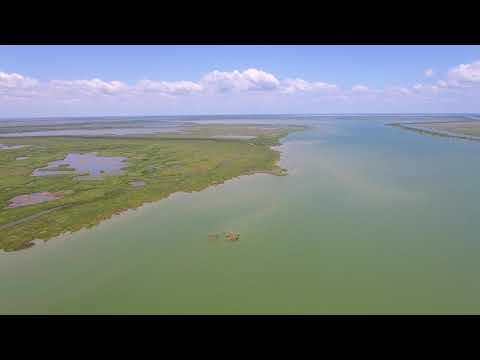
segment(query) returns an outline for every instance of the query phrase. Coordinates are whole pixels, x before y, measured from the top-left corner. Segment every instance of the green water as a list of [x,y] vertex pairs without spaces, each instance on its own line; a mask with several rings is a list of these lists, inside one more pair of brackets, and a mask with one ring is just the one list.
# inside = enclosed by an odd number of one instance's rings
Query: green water
[[[480,193],[478,189],[480,143],[466,140],[430,137],[383,125],[382,121],[351,120],[315,122],[315,129],[291,135],[283,141],[281,165],[289,170],[289,176],[279,177],[263,174],[242,177],[194,194],[179,194],[103,223],[97,227],[16,253],[0,254],[0,313],[65,313],[240,314],[463,313],[480,313]],[[240,242],[208,239],[208,233],[230,231],[240,232]]]

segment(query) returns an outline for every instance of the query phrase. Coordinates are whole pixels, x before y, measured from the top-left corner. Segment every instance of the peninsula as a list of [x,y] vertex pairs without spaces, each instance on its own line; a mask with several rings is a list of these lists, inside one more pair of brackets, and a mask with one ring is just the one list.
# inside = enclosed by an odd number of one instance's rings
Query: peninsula
[[[2,128],[0,132],[9,135],[0,138],[0,203],[0,250],[13,251],[31,247],[35,239],[47,240],[62,234],[93,226],[114,215],[166,197],[173,193],[199,191],[209,186],[243,175],[263,172],[283,176],[286,172],[277,165],[280,153],[270,147],[279,144],[279,140],[294,131],[303,130],[302,126],[242,125],[191,125],[182,127],[177,131],[148,134],[129,133],[125,135],[109,136],[105,134],[90,136],[68,135],[69,125],[61,125],[62,136],[49,136],[49,131],[56,131],[54,126],[49,124],[43,129],[39,124],[32,128]],[[43,136],[31,136],[32,132],[44,131]],[[22,136],[21,131],[29,131],[28,136]],[[91,123],[87,129],[95,130]]]

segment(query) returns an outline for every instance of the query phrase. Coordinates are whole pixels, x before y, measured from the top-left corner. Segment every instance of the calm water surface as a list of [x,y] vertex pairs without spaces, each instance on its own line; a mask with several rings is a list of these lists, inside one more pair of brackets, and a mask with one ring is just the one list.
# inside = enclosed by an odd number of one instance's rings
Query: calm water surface
[[[82,173],[88,173],[90,177],[100,177],[103,171],[104,172],[111,175],[115,175],[120,173],[122,168],[126,166],[126,157],[107,157],[97,156],[96,153],[90,153],[80,154],[70,153],[64,159],[51,162],[49,162],[47,167],[56,167],[66,165],[74,169],[75,172]],[[34,169],[33,176],[49,176],[59,174],[70,174],[72,171],[56,170],[41,170],[45,168]]]
[[[480,258],[479,215],[480,142],[426,136],[383,125],[383,119],[362,119],[313,121],[305,118],[300,121],[315,125],[315,129],[290,135],[283,141],[281,166],[289,169],[289,176],[279,177],[262,174],[242,177],[197,193],[187,194],[182,193],[103,223],[91,230],[86,230],[20,252],[0,255],[0,313],[152,313],[169,314],[226,313],[310,314],[339,313],[480,313]],[[207,234],[224,231],[240,232],[240,242],[230,243],[221,238],[212,241]]]

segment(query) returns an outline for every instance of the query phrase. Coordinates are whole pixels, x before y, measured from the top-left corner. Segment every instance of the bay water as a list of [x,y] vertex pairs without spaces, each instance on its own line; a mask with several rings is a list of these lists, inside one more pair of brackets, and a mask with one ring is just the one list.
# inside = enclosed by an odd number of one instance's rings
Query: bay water
[[[282,140],[280,165],[288,170],[288,176],[261,174],[240,177],[196,193],[179,193],[106,221],[91,229],[60,237],[22,251],[0,255],[0,314],[339,314],[381,314],[480,313],[480,194],[478,182],[480,178],[480,142],[422,135],[386,125],[385,119],[366,118],[337,119],[299,119],[297,123],[310,125],[308,130],[294,133]],[[239,232],[240,241],[229,242],[222,236],[213,239],[208,233]]]

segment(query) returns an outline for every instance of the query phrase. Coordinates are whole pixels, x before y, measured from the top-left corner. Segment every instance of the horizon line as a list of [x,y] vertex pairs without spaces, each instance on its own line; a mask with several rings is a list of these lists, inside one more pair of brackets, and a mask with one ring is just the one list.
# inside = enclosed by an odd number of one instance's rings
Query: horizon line
[[376,116],[381,115],[456,115],[480,115],[480,113],[472,112],[421,112],[423,113],[415,112],[404,112],[400,113],[396,112],[366,112],[356,113],[350,113],[231,113],[191,114],[149,115],[132,114],[126,115],[90,115],[78,116],[64,115],[66,116],[58,115],[51,116],[13,117],[0,117],[0,121],[9,120],[31,120],[54,119],[74,119],[97,118],[116,118],[139,117],[143,118],[154,117],[190,117],[223,116],[236,116],[234,117],[243,116],[340,116],[365,116],[372,115]]

